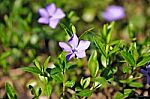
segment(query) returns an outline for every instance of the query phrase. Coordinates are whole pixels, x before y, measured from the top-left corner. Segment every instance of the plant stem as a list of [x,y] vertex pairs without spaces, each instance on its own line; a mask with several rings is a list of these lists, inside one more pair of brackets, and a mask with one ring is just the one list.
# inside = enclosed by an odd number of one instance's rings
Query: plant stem
[[63,99],[66,99],[64,98],[65,96],[65,71],[63,71],[63,78],[64,76],[63,85]]

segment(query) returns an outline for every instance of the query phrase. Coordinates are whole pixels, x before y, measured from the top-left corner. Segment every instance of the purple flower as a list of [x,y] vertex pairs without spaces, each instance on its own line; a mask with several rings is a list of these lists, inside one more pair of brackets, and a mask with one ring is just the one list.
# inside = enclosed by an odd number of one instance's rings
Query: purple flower
[[[64,42],[59,42],[59,46],[66,52],[68,52],[67,57],[66,55],[66,60],[69,60],[74,57],[81,58],[85,57],[86,55],[85,50],[88,49],[89,45],[90,45],[90,41],[81,40],[80,43],[76,34],[72,34],[74,35],[68,40],[69,45]],[[78,43],[79,41],[79,45]]]
[[144,74],[144,76],[148,77],[147,78],[147,82],[150,86],[150,65],[149,63],[146,67],[147,70],[141,69],[140,72]]
[[53,3],[49,5],[48,4],[44,10],[44,8],[40,8],[38,11],[41,17],[38,19],[38,22],[44,24],[49,24],[50,27],[54,29],[54,27],[55,29],[60,20],[61,19],[65,17],[65,13],[59,8],[56,8],[55,4]]
[[120,6],[112,5],[110,7],[109,5],[103,13],[102,12],[102,16],[105,20],[109,21],[113,21],[118,20],[124,18],[125,15],[124,8]]

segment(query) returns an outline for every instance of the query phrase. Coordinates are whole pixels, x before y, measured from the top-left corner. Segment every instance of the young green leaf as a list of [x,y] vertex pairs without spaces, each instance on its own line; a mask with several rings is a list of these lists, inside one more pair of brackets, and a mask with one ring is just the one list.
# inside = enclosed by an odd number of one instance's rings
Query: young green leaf
[[124,89],[124,96],[126,97],[130,96],[128,95],[134,90],[132,89]]
[[45,60],[44,65],[44,71],[45,71],[48,65],[49,59],[50,61],[50,56]]
[[34,64],[40,71],[41,69],[41,67],[39,61],[38,62],[35,58],[34,63]]
[[22,67],[21,69],[25,71],[30,72],[36,74],[41,74],[41,71],[36,67]]
[[99,66],[97,58],[97,54],[96,50],[95,50],[90,57],[88,63],[88,68],[92,77],[96,77],[97,74],[99,69]]
[[128,63],[129,64],[132,66],[135,66],[135,61],[133,57],[129,52],[125,51],[121,51],[121,54],[122,56]]
[[14,88],[7,82],[6,81],[5,86],[6,93],[9,99],[17,99],[17,96]]
[[92,91],[87,89],[86,89],[84,90],[83,90],[77,93],[77,95],[82,96],[88,97],[92,95]]
[[101,55],[101,62],[102,64],[106,69],[107,65],[107,60],[105,56],[103,55]]
[[61,83],[62,81],[63,83],[64,78],[62,74],[63,73],[58,73],[50,76],[56,81]]
[[101,41],[97,41],[95,37],[93,38],[94,40],[94,42],[96,46],[100,52],[100,53],[106,57],[106,55],[103,43]]
[[52,87],[51,83],[47,83],[45,87],[45,92],[46,96],[50,97],[48,96],[50,96],[52,91]]
[[143,86],[143,84],[138,82],[131,82],[130,81],[129,86],[138,88],[142,88]]
[[74,87],[75,81],[67,81],[65,84],[66,87],[71,87],[72,89],[73,85]]
[[75,34],[76,33],[76,29],[74,25],[72,25],[71,28],[72,28],[72,32]]
[[90,83],[90,77],[84,79],[82,78],[80,81],[80,83],[81,85],[84,89],[88,87]]
[[123,99],[124,95],[122,93],[118,92],[117,92],[114,97],[114,99]]
[[108,82],[107,81],[104,77],[98,77],[94,78],[95,83],[96,82],[99,82],[103,88],[107,86]]
[[137,65],[137,67],[142,66],[149,62],[150,62],[150,57],[148,56],[149,57],[144,57]]

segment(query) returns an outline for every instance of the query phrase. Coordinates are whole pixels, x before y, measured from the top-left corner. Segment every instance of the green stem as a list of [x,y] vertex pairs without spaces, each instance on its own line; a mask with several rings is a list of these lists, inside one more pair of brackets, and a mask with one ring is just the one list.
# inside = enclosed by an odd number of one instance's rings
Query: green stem
[[65,96],[65,71],[63,71],[63,78],[64,76],[63,85],[63,99],[66,99],[64,98]]

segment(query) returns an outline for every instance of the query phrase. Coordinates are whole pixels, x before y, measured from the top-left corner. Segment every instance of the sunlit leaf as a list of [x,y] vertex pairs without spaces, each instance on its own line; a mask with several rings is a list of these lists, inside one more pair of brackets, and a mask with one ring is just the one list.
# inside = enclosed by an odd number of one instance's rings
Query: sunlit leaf
[[88,68],[92,77],[96,77],[97,74],[99,69],[99,64],[97,58],[97,52],[95,50],[90,57],[88,63]]

